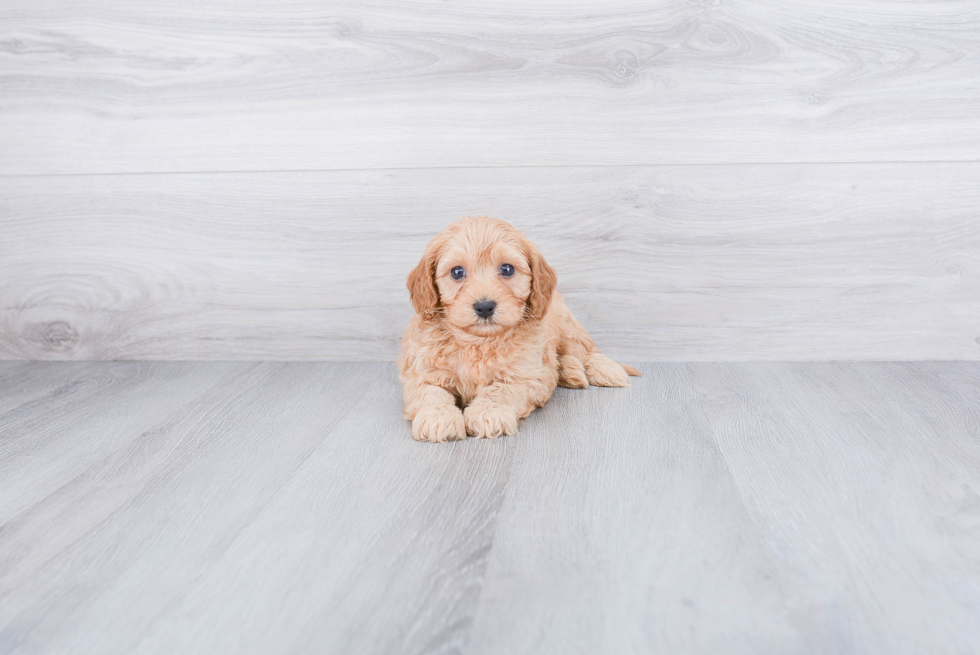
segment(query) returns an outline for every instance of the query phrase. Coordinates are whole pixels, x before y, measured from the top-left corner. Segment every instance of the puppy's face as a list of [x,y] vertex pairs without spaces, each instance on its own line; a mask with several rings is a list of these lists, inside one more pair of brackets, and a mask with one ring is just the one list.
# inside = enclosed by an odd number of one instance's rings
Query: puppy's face
[[472,230],[464,230],[450,238],[437,260],[435,274],[435,281],[442,306],[445,311],[445,319],[455,326],[471,333],[483,336],[495,334],[512,327],[524,319],[526,303],[531,291],[531,273],[526,257],[519,244],[505,234]]
[[448,322],[457,328],[478,336],[492,336],[506,331],[525,320],[540,319],[548,309],[556,280],[554,272],[541,256],[536,247],[507,223],[484,217],[463,218],[431,241],[422,260],[409,276],[408,285],[416,311]]

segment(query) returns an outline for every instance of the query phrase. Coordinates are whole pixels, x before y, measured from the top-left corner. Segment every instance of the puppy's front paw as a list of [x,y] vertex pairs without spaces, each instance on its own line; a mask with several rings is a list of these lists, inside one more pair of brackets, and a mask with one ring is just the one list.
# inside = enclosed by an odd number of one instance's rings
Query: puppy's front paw
[[415,439],[420,441],[439,442],[466,438],[466,430],[462,413],[457,407],[431,406],[419,410],[412,422],[412,432]]
[[496,406],[484,403],[477,402],[465,409],[463,413],[466,431],[470,435],[480,438],[495,438],[504,434],[512,435],[517,433],[518,416],[512,407],[504,406]]

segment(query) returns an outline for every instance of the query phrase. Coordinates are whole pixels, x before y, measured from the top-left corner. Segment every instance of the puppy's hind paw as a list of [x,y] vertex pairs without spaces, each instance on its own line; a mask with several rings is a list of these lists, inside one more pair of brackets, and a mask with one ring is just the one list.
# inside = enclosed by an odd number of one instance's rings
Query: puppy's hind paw
[[592,386],[617,387],[626,387],[630,386],[627,372],[625,368],[599,352],[593,352],[587,358],[584,363],[585,372],[589,382]]
[[466,429],[462,412],[456,407],[433,406],[420,409],[413,420],[412,425],[412,433],[415,440],[441,443],[446,441],[466,438]]
[[518,416],[512,408],[505,406],[495,406],[488,404],[477,402],[464,409],[463,416],[467,433],[478,438],[495,438],[504,434],[512,435],[517,433]]

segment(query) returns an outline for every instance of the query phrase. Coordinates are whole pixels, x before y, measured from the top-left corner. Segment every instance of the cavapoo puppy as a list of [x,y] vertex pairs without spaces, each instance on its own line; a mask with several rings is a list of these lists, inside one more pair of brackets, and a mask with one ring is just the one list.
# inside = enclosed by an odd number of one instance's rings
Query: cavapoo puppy
[[545,261],[537,247],[508,223],[485,217],[467,217],[449,226],[429,243],[419,264],[408,276],[407,285],[416,314],[405,333],[398,365],[404,392],[405,416],[412,421],[412,433],[416,440],[439,442],[471,436],[492,438],[516,433],[519,420],[550,399],[556,385],[584,389],[587,385],[629,387],[628,375],[641,375],[636,369],[615,362],[603,355],[556,291],[556,273]]

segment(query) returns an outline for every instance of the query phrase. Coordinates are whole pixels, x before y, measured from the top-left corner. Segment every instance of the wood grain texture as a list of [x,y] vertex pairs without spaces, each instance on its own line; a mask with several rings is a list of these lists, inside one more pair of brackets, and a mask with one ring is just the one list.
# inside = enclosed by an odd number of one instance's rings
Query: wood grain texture
[[515,440],[513,466],[468,652],[476,653],[649,652],[757,653],[762,652],[973,652],[980,637],[980,541],[976,538],[980,522],[980,416],[976,408],[980,379],[977,364],[807,363],[799,364],[664,364],[641,367],[645,374],[630,390],[592,390],[582,395],[568,394],[543,410],[535,432]]
[[[329,368],[298,365],[193,363],[157,367],[147,364],[104,364],[87,383],[104,386],[103,379],[127,378],[125,383],[101,390],[95,402],[73,390],[44,409],[23,407],[16,420],[4,420],[0,438],[6,446],[2,461],[3,527],[0,620],[4,628],[0,651],[23,649],[31,651],[132,652],[133,641],[157,615],[183,596],[213,560],[222,556],[244,528],[262,514],[284,484],[370,386],[376,376],[369,368],[338,364]],[[89,408],[85,417],[61,407],[62,402]],[[80,631],[89,630],[82,643],[73,643]],[[121,625],[112,618],[120,612],[128,617]],[[78,572],[66,581],[65,570]]]
[[27,386],[65,389],[38,402],[29,399],[0,416],[0,653],[141,653],[290,652],[353,653],[536,653],[818,652],[971,653],[980,639],[980,441],[980,364],[964,362],[858,363],[647,364],[630,389],[559,390],[552,401],[525,421],[517,437],[439,445],[416,443],[400,414],[399,387],[391,364],[289,363],[4,363],[0,364],[0,398]]
[[[980,398],[980,379],[976,366],[893,363],[876,365],[800,364],[783,366],[723,367],[699,373],[705,412],[753,522],[764,532],[786,571],[786,587],[792,589],[796,600],[789,614],[799,631],[824,652],[969,652],[976,649],[980,587],[972,575],[980,571],[980,498],[977,494],[980,466],[980,416],[975,399]],[[950,605],[921,601],[940,596],[951,599]],[[927,575],[911,574],[913,566]]]
[[644,377],[628,389],[590,389],[583,394],[563,393],[534,417],[533,430],[514,440],[514,462],[505,503],[501,511],[481,601],[467,653],[716,653],[805,652],[807,644],[786,615],[788,601],[779,567],[765,537],[750,519],[731,474],[700,409],[694,365],[643,366]]
[[972,0],[847,2],[671,0],[654,4],[637,0],[536,2],[486,0],[470,3],[312,0],[219,2],[102,0],[7,2],[0,9],[0,164],[2,174],[502,166],[741,162],[977,160],[980,138],[980,10]]
[[403,283],[429,238],[461,215],[484,213],[510,221],[536,241],[559,274],[559,288],[605,352],[625,360],[979,359],[980,349],[980,164],[767,165],[537,169],[482,169],[0,178],[0,359],[393,359],[411,310]]

